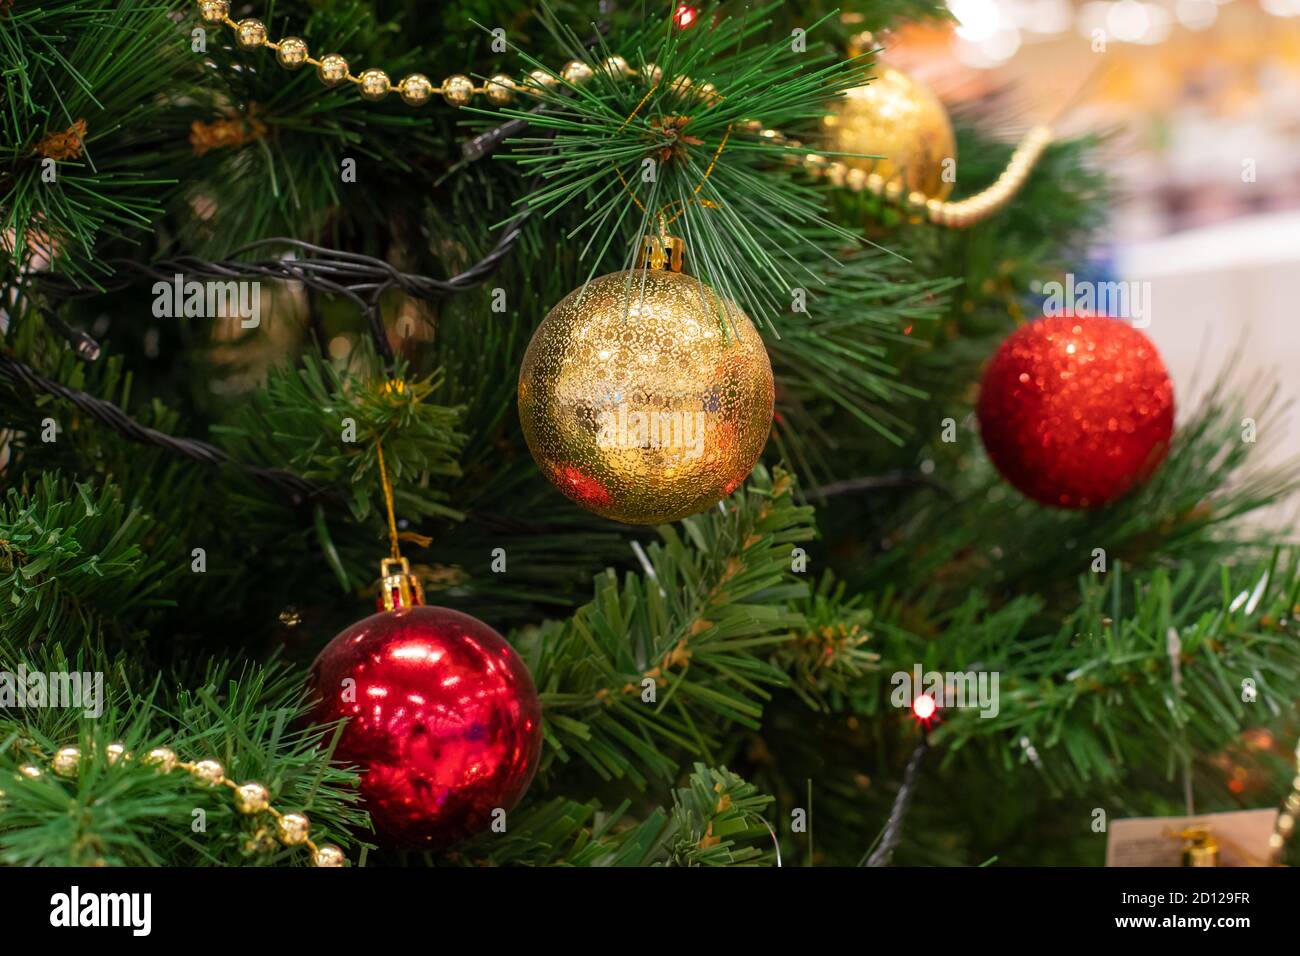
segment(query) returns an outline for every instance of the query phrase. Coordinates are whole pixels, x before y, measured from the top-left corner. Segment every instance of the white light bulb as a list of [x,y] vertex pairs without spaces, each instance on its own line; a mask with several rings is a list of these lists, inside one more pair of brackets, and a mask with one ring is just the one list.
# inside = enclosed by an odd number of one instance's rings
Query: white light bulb
[[1218,9],[1213,0],[1178,0],[1176,7],[1176,12],[1179,22],[1185,27],[1194,31],[1206,29],[1216,21]]
[[1033,33],[1044,34],[1055,34],[1067,31],[1070,27],[1073,20],[1073,9],[1068,0],[1034,0],[1030,8],[1029,15],[1021,26]]
[[963,39],[975,43],[988,39],[998,30],[1001,19],[1001,15],[996,4],[991,0],[948,0],[948,7],[960,24],[954,32]]
[[1120,0],[1111,6],[1107,16],[1106,23],[1109,30],[1116,39],[1126,42],[1137,42],[1150,27],[1150,16],[1146,6],[1136,0]]
[[990,59],[996,62],[1003,62],[1011,58],[1018,50],[1021,44],[1020,31],[1014,28],[999,30],[980,44],[981,48]]

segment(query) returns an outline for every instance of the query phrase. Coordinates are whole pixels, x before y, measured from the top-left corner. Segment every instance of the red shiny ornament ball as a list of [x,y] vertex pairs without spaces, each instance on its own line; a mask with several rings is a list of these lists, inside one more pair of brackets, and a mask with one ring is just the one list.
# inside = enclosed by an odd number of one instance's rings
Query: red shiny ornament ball
[[1114,318],[1077,316],[1043,318],[1019,329],[1002,344],[984,374],[977,410],[982,439],[991,460],[1007,481],[1027,496],[1047,505],[1073,509],[1096,508],[1119,498],[1153,473],[1168,452],[1174,417],[1173,384],[1152,342],[1141,332]]
[[471,616],[445,608],[418,606],[373,615],[341,632],[322,651],[311,667],[311,687],[321,699],[312,718],[319,723],[348,717],[336,753],[337,759],[361,767],[361,792],[379,838],[389,845],[404,848],[435,848],[455,843],[487,828],[496,809],[510,810],[525,793],[537,769],[542,738],[540,702],[528,670],[511,646],[494,630]]

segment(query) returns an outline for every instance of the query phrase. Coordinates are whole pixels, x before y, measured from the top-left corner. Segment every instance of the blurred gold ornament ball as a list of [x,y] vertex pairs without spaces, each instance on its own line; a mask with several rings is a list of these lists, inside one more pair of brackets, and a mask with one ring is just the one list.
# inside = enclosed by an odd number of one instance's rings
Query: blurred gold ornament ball
[[309,819],[302,813],[285,813],[277,819],[277,832],[280,839],[285,845],[298,845],[306,842],[309,836],[310,826]]
[[267,41],[267,30],[263,22],[255,18],[247,18],[238,22],[236,29],[237,40],[240,46],[249,49],[260,47]]
[[363,71],[359,77],[361,94],[364,98],[373,101],[378,101],[387,96],[391,89],[391,80],[383,70],[371,68]]
[[340,848],[334,845],[327,844],[315,848],[312,855],[313,864],[318,867],[327,867],[331,868],[342,867],[346,865],[346,858]]
[[229,0],[200,0],[199,5],[200,15],[205,22],[214,23],[222,23],[229,14]]
[[732,493],[748,476],[767,441],[773,417],[774,385],[770,362],[759,333],[742,310],[696,278],[670,271],[641,269],[606,275],[571,293],[552,310],[537,329],[523,359],[518,391],[521,423],[530,449],[544,475],[574,502],[602,516],[633,524],[669,523],[705,510]]
[[220,783],[224,776],[224,766],[216,760],[206,759],[198,762],[191,767],[191,772],[194,777],[202,782],[214,785]]
[[81,755],[79,748],[75,747],[64,747],[57,751],[53,757],[52,768],[55,773],[62,777],[75,777],[78,771]]
[[236,806],[241,813],[248,814],[260,813],[268,808],[270,800],[270,794],[266,787],[260,783],[250,782],[237,787],[235,793]]
[[841,156],[835,158],[849,167],[880,175],[888,183],[897,183],[902,192],[918,192],[931,199],[946,199],[953,187],[953,175],[945,176],[946,167],[955,174],[956,143],[946,108],[930,89],[899,70],[876,63],[874,76],[867,84],[852,89],[834,103],[833,111],[824,118],[827,151],[870,154],[883,159]]
[[145,764],[156,766],[163,773],[169,772],[176,766],[178,758],[176,754],[172,749],[162,746],[153,748],[145,755]]
[[291,36],[279,41],[277,52],[277,59],[281,66],[291,70],[300,68],[307,61],[309,54],[306,42],[300,38]]

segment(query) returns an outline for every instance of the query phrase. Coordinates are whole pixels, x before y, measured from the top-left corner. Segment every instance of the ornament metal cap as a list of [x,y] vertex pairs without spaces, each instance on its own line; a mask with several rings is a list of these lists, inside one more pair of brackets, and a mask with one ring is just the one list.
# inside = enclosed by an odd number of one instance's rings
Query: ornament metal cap
[[424,605],[425,601],[422,585],[418,577],[412,573],[407,558],[385,558],[381,562],[381,585],[379,598],[377,604],[380,611],[394,611]]
[[681,273],[684,263],[685,243],[681,238],[664,234],[659,236],[647,235],[642,239],[641,264],[643,268],[658,270],[669,268],[671,271]]
[[1210,830],[1204,827],[1194,827],[1184,830],[1180,835],[1185,839],[1182,856],[1183,866],[1190,867],[1217,867],[1219,863],[1219,846]]

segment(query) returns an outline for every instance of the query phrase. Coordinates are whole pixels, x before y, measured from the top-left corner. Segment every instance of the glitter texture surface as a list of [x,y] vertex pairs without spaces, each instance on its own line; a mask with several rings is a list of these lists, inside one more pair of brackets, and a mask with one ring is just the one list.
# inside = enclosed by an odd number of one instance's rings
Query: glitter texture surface
[[991,460],[1006,479],[1022,493],[1042,503],[1063,508],[1094,508],[1117,499],[1153,473],[1167,454],[1174,421],[1173,385],[1153,343],[1141,332],[1118,320],[1099,317],[1050,317],[1020,328],[1003,343],[984,374],[977,410],[983,441]]
[[945,199],[952,190],[952,182],[943,179],[944,161],[956,158],[955,138],[945,107],[929,89],[899,70],[877,64],[872,69],[873,79],[865,85],[848,90],[843,98],[833,101],[832,112],[824,119],[828,150],[884,157],[880,159],[846,156],[835,157],[848,166],[879,175],[889,182],[900,182],[908,192],[919,191],[929,198]]
[[571,293],[550,312],[536,331],[523,360],[518,390],[520,419],[529,448],[545,476],[576,503],[606,517],[636,525],[669,522],[705,510],[734,491],[748,477],[768,438],[773,417],[774,385],[770,362],[758,331],[740,309],[694,277],[659,269],[608,274]]

